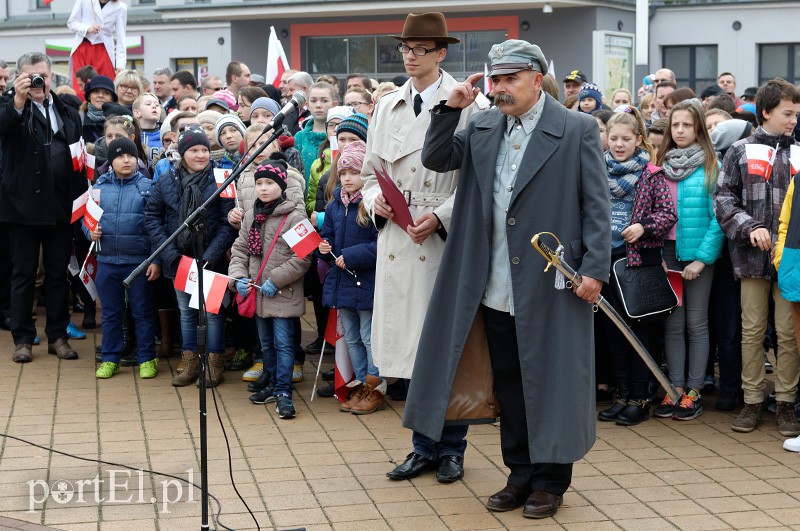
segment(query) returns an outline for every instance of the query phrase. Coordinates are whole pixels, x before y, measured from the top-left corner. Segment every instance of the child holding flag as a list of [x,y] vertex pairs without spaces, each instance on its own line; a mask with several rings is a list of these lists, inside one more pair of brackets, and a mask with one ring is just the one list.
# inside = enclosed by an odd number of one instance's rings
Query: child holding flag
[[360,177],[367,144],[359,140],[345,145],[337,162],[338,177],[341,183],[335,190],[332,199],[328,205],[321,230],[323,242],[319,244],[319,257],[329,262],[335,261],[335,265],[325,279],[323,290],[323,304],[327,307],[336,308],[341,319],[355,379],[347,385],[353,389],[349,399],[340,405],[340,410],[357,414],[368,414],[384,408],[387,383],[380,377],[379,370],[373,363],[370,343],[378,232],[362,203],[361,192],[363,182]]
[[793,329],[791,304],[785,299],[775,280],[777,276],[771,260],[779,233],[779,216],[791,179],[789,158],[794,139],[792,135],[800,107],[800,93],[795,86],[782,79],[776,78],[759,87],[756,97],[757,118],[760,125],[752,135],[733,144],[725,155],[714,199],[715,212],[720,225],[731,242],[729,246],[735,279],[740,280],[742,317],[742,383],[745,406],[730,427],[736,432],[752,432],[760,423],[766,385],[762,342],[767,325],[769,296],[773,297],[780,361],[775,369],[776,417],[779,434],[794,437],[800,435],[800,424],[795,417],[793,407],[800,371],[798,348]]
[[256,169],[254,175],[256,198],[252,208],[245,213],[238,236],[231,250],[232,255],[228,275],[237,279],[229,284],[244,298],[253,290],[257,290],[256,323],[263,353],[264,370],[270,377],[269,385],[249,398],[254,404],[276,403],[276,411],[281,419],[293,419],[296,413],[292,401],[292,373],[294,361],[294,318],[303,316],[305,308],[303,276],[310,266],[311,258],[300,259],[280,236],[305,218],[294,202],[286,197],[288,166],[283,160],[265,160]]
[[144,209],[152,189],[152,181],[137,171],[138,150],[133,141],[121,136],[108,145],[108,160],[112,170],[99,177],[92,190],[99,193],[99,204],[106,214],[92,232],[83,227],[86,235],[94,242],[99,242],[98,265],[95,282],[98,295],[102,301],[102,363],[95,373],[98,379],[110,378],[118,372],[123,342],[122,330],[125,317],[125,300],[127,295],[135,325],[137,344],[137,359],[141,379],[154,378],[157,374],[157,360],[155,346],[155,296],[151,282],[160,277],[161,268],[158,263],[150,264],[145,275],[141,276],[126,290],[122,283],[135,267],[150,255],[152,248],[144,224]]

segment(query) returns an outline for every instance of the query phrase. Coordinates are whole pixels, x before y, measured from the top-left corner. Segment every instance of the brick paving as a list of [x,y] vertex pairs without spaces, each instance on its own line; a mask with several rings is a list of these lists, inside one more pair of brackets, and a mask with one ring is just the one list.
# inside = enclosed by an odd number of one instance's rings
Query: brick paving
[[[404,403],[390,401],[386,410],[363,417],[340,412],[334,399],[309,400],[317,356],[308,356],[305,381],[299,384],[294,398],[299,416],[290,422],[278,419],[273,405],[253,406],[239,373],[226,372],[227,382],[217,389],[217,403],[229,437],[235,481],[263,529],[304,527],[310,530],[371,530],[506,529],[529,527],[548,529],[800,529],[800,456],[783,450],[773,416],[765,413],[762,427],[746,435],[729,430],[732,415],[713,410],[713,397],[706,397],[705,413],[691,422],[651,419],[631,429],[598,422],[598,439],[592,451],[574,467],[574,481],[557,516],[540,521],[525,520],[519,511],[492,514],[483,507],[486,498],[505,484],[497,424],[470,428],[465,479],[450,485],[439,485],[431,473],[407,482],[392,482],[383,475],[409,452],[410,433],[399,425]],[[72,341],[82,358],[63,362],[47,354],[45,346],[34,347],[34,362],[21,366],[10,361],[12,346],[8,331],[0,337],[0,431],[80,456],[157,470],[186,478],[190,469],[199,485],[198,394],[195,386],[178,389],[168,384],[177,359],[161,360],[157,379],[141,381],[130,367],[108,381],[95,380],[93,349],[101,334],[96,330],[84,341]],[[134,472],[128,477],[120,467],[77,460],[4,438],[0,442],[0,528],[86,530],[170,530],[198,528],[200,521],[199,491],[190,500],[186,487],[181,496],[167,478]],[[234,529],[256,529],[230,484],[225,443],[209,393],[209,490],[223,502],[222,523]],[[312,339],[311,326],[304,320],[304,343]],[[108,487],[113,475],[117,485],[127,482],[128,490]],[[34,488],[34,505],[31,511],[29,489]],[[322,369],[329,368],[332,361],[327,355]],[[103,479],[98,489],[91,479]],[[57,498],[72,494],[68,503]],[[108,500],[112,489],[117,501]],[[53,486],[48,498],[45,485]]]

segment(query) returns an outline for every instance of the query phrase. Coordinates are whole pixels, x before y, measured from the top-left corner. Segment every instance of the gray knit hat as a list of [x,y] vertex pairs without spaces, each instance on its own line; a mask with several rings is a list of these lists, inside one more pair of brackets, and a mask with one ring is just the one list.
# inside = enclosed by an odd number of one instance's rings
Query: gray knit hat
[[744,120],[738,119],[731,119],[719,123],[711,133],[711,139],[716,151],[722,153],[726,152],[729,147],[737,141],[748,136],[752,130],[752,124]]

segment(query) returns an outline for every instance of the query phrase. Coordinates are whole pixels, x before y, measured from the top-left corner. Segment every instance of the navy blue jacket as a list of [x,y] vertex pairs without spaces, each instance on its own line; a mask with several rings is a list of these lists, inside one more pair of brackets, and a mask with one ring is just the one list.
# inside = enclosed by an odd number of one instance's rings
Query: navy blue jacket
[[[145,206],[145,225],[152,241],[154,248],[158,248],[168,237],[178,229],[182,222],[179,211],[183,191],[176,167],[171,167],[169,172],[162,174],[160,179],[154,184],[150,199]],[[204,242],[203,260],[209,263],[207,269],[223,273],[227,273],[227,261],[226,254],[236,237],[236,233],[227,220],[228,212],[234,207],[234,200],[215,198],[205,215]],[[179,249],[174,242],[164,250],[161,256],[163,276],[174,279],[181,255],[193,257],[190,249]],[[212,172],[210,172],[201,196],[202,201],[207,200],[217,188]]]
[[[371,220],[367,228],[357,224],[358,204],[352,203],[346,207],[341,200],[341,186],[334,190],[333,199],[327,207],[323,224],[320,231],[320,236],[331,244],[334,255],[343,257],[346,267],[357,274],[357,279],[348,272],[333,264],[331,270],[325,279],[323,290],[323,304],[327,307],[355,310],[369,310],[373,309],[378,232]],[[334,262],[330,253],[323,255],[316,251],[320,258],[329,262]],[[358,280],[362,285],[357,285]]]
[[[93,186],[93,190],[99,191],[99,205],[104,211],[99,223],[102,230],[102,235],[99,241],[98,262],[118,265],[142,263],[151,253],[151,240],[145,227],[145,205],[150,198],[153,185],[152,181],[138,172],[126,179],[119,179],[112,170],[100,176]],[[84,234],[88,237],[88,229],[81,223]]]

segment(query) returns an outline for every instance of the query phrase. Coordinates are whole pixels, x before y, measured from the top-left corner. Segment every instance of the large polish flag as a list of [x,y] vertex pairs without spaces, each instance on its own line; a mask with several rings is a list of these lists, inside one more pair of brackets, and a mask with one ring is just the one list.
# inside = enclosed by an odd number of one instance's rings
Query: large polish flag
[[271,84],[277,88],[280,84],[281,78],[286,70],[290,69],[289,63],[282,45],[275,31],[274,26],[271,26],[268,44],[267,63],[267,67],[265,79],[266,83]]
[[[224,305],[225,298],[227,291],[229,277],[207,270],[203,270],[203,289],[205,300],[205,307],[207,312],[218,314]],[[195,288],[191,296],[189,304],[191,308],[199,309],[199,298],[197,286],[195,284]]]
[[334,394],[341,403],[347,401],[350,388],[346,385],[353,380],[355,376],[349,356],[349,351],[343,333],[343,326],[338,317],[338,312],[335,308],[331,308],[329,314],[324,337],[325,342],[335,346]]
[[299,258],[303,259],[316,249],[322,241],[320,236],[311,224],[310,220],[304,219],[284,233],[282,237]]

